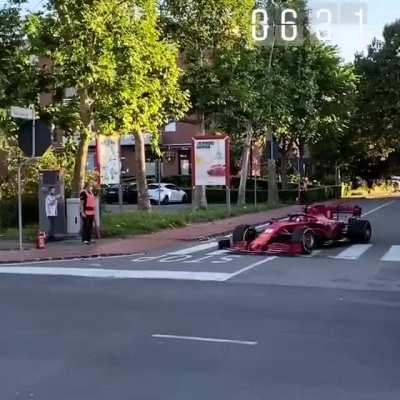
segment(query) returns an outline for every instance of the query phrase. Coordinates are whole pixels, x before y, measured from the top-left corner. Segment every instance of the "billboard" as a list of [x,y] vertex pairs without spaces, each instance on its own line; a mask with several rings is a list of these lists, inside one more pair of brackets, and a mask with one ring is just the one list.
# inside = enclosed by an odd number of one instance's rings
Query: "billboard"
[[229,138],[225,136],[201,136],[193,138],[192,146],[193,182],[193,186],[224,186],[229,185],[230,169],[230,155]]
[[118,136],[107,136],[99,135],[97,138],[97,157],[98,167],[100,178],[100,184],[103,185],[119,184],[120,182],[121,171],[120,154],[120,140]]

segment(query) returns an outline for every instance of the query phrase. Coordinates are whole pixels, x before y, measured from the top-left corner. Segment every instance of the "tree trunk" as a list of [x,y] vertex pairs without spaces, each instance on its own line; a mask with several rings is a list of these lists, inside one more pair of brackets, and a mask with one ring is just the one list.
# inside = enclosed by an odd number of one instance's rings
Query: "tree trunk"
[[247,181],[249,166],[251,147],[253,134],[252,127],[250,122],[248,122],[246,128],[246,137],[245,144],[243,149],[241,161],[240,182],[238,196],[238,207],[242,207],[246,205],[246,191]]
[[288,173],[289,155],[292,149],[292,144],[290,143],[284,143],[281,150],[281,164],[280,168],[282,187],[283,191],[288,189]]
[[303,140],[299,140],[299,144],[298,148],[299,154],[299,178],[301,183],[303,179],[305,171],[304,170],[304,152],[305,144]]
[[150,211],[151,209],[146,176],[145,144],[144,138],[141,133],[134,133],[135,141],[135,153],[136,169],[135,173],[137,186],[137,191],[138,195],[137,204],[138,209],[144,211]]
[[[273,207],[279,203],[279,193],[277,184],[276,169],[276,163],[275,158],[272,158],[273,154],[271,154],[271,158],[268,161],[268,204]],[[271,130],[267,127],[267,136],[269,144],[273,143],[273,134]]]
[[288,173],[287,175],[288,169],[288,153],[286,152],[282,152],[281,155],[281,166],[280,170],[281,174],[282,190],[287,190],[288,188]]
[[86,174],[88,155],[88,151],[91,137],[91,133],[89,129],[86,129],[81,132],[79,144],[78,151],[75,162],[73,178],[72,187],[73,196],[78,198],[80,193],[84,187],[86,178]]
[[[195,186],[193,192],[193,209],[196,210],[206,210],[208,207],[206,193],[206,187],[204,186]],[[204,114],[201,114],[201,130],[200,134],[201,136],[205,136],[205,119]],[[194,168],[194,166],[191,167]]]
[[78,92],[80,103],[80,117],[83,128],[80,133],[78,151],[75,162],[72,185],[72,192],[75,197],[79,197],[79,193],[83,188],[85,183],[86,177],[88,153],[92,131],[92,103],[85,89],[78,90]]
[[340,165],[336,162],[335,165],[335,183],[336,185],[340,185],[342,184],[341,173]]

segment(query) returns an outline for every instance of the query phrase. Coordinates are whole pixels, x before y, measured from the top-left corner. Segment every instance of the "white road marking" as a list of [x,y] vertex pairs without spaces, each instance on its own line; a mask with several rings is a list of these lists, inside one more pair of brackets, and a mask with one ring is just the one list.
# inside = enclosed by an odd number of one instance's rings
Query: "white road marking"
[[131,260],[131,262],[144,262],[153,261],[157,260],[166,256],[167,255],[162,255],[158,256],[148,256],[136,258]]
[[261,231],[266,229],[266,227],[270,225],[270,223],[266,223],[266,224],[256,226],[256,230],[257,230]]
[[260,261],[254,263],[249,266],[242,269],[234,273],[230,274],[227,280],[229,280],[237,276],[254,268],[261,265],[273,260],[274,260],[278,257],[273,256],[275,257],[268,257]]
[[200,263],[214,257],[211,255],[207,255],[200,258],[193,259],[188,261],[183,261],[183,263],[188,264],[193,264]]
[[171,255],[187,255],[206,250],[212,249],[217,247],[217,242],[214,241],[210,243],[206,243],[199,245],[187,248],[169,253]]
[[381,209],[386,207],[396,202],[395,200],[392,200],[371,210],[363,214],[362,217],[364,217],[376,212],[376,211],[381,210]]
[[389,249],[381,259],[382,261],[399,262],[400,262],[400,246],[398,245],[394,245]]
[[230,251],[226,250],[218,250],[214,251],[206,254],[209,256],[217,256],[221,255],[230,254]]
[[152,336],[153,338],[172,339],[178,340],[197,341],[203,342],[222,343],[235,344],[253,346],[258,344],[258,342],[254,341],[246,341],[227,339],[209,338],[203,337],[185,336],[175,335],[171,335],[153,334]]
[[0,267],[0,274],[30,275],[53,276],[69,276],[76,277],[99,278],[130,279],[159,279],[182,280],[224,282],[228,280],[231,275],[227,273],[203,272],[173,271],[151,270],[123,270],[84,268],[56,268],[34,267]]
[[190,255],[168,255],[158,260],[161,263],[174,263],[183,262],[183,261],[192,259],[192,256]]
[[56,260],[58,259],[50,260],[36,261],[28,262],[14,263],[0,264],[0,268],[4,267],[13,266],[28,266],[42,264],[57,263],[81,262],[86,262],[96,260],[104,260],[111,259],[128,258],[130,257],[143,255],[146,253],[134,253],[136,254],[118,255],[113,256],[85,257],[78,257],[70,259],[66,259]]
[[358,245],[353,245],[348,248],[332,258],[336,259],[355,260],[362,256],[362,255],[372,247],[372,244],[356,244]]

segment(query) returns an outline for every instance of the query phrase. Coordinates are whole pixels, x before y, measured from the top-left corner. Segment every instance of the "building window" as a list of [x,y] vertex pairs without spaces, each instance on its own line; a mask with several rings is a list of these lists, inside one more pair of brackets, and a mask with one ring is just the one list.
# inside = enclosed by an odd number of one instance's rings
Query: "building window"
[[91,150],[88,154],[87,167],[87,171],[91,173],[94,173],[96,170],[96,153],[92,151]]
[[178,155],[179,153],[179,175],[187,175],[185,176],[191,175],[191,157],[190,150],[179,150]]
[[172,122],[167,125],[166,124],[165,131],[167,133],[176,133],[176,122]]

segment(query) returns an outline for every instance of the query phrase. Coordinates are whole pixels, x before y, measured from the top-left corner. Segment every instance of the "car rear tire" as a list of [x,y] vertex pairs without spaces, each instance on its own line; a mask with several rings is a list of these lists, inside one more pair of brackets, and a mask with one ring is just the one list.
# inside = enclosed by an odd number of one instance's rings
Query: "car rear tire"
[[350,219],[348,223],[347,238],[353,243],[369,243],[372,235],[372,230],[370,222],[365,220],[354,219]]
[[243,242],[244,241],[249,243],[250,242],[254,240],[257,236],[257,232],[255,228],[249,225],[238,225],[233,232],[233,243]]
[[183,195],[182,199],[182,203],[186,204],[187,202],[188,204],[188,196],[187,195]]
[[311,254],[315,246],[315,238],[314,234],[312,230],[308,228],[299,228],[294,231],[292,235],[291,240],[292,243],[301,244],[302,249],[302,253],[307,255]]

